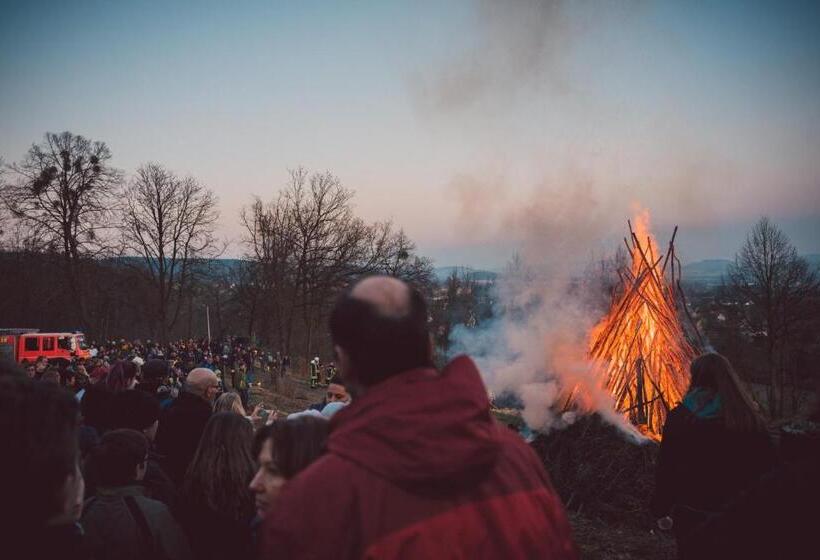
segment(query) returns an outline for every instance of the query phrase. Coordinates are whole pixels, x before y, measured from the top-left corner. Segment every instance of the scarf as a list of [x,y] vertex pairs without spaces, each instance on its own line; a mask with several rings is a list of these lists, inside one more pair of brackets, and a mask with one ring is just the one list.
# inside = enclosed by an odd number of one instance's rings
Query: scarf
[[696,387],[689,391],[683,399],[683,405],[697,418],[707,420],[719,417],[721,410],[721,400],[719,395],[703,387]]

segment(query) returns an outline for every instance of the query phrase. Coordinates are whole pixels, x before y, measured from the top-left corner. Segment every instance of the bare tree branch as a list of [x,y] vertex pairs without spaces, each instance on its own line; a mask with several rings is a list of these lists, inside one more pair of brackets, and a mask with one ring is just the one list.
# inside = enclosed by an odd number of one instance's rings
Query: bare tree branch
[[156,336],[164,341],[177,321],[187,286],[191,281],[195,266],[200,259],[213,257],[217,250],[214,229],[219,216],[214,194],[190,177],[180,178],[159,164],[149,163],[139,168],[126,189],[121,228],[122,236],[127,252],[140,257],[143,270],[155,288],[156,298],[153,306]]
[[799,257],[795,248],[784,233],[765,216],[753,228],[728,271],[729,287],[746,311],[743,316],[748,329],[765,337],[768,366],[770,377],[769,406],[771,417],[778,417],[782,410],[782,389],[785,372],[781,371],[779,356],[787,350],[789,328],[805,318],[805,302],[817,295],[820,283],[817,275],[803,258]]
[[95,142],[69,132],[47,133],[42,144],[33,144],[23,160],[8,167],[15,179],[3,188],[3,202],[12,215],[30,228],[34,236],[42,239],[61,253],[71,292],[77,303],[82,324],[87,324],[85,305],[84,283],[81,278],[80,260],[98,255],[110,248],[111,219],[117,204],[122,175],[120,171],[110,166],[111,152],[103,142]]

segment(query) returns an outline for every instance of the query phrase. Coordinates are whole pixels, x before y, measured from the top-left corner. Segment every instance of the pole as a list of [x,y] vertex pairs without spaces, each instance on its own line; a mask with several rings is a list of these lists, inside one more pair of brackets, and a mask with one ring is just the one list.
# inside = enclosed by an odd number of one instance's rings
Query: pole
[[209,306],[206,305],[206,312],[207,332],[208,342],[210,346],[211,340],[211,332],[210,325],[209,310]]

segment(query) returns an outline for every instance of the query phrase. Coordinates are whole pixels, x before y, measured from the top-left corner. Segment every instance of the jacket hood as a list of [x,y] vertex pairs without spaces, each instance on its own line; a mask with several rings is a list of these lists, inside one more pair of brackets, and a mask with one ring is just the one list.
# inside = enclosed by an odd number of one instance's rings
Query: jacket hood
[[369,388],[367,392],[333,417],[328,445],[329,451],[404,487],[434,485],[446,489],[454,489],[487,473],[494,464],[501,448],[499,426],[492,417],[486,390],[475,364],[465,355],[455,359],[439,373],[434,369],[418,369],[406,371]]

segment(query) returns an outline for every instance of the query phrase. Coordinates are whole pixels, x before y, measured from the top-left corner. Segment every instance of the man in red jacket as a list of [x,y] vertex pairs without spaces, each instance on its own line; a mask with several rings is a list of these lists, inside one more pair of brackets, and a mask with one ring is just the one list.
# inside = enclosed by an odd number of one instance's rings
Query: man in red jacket
[[425,302],[419,292],[395,278],[373,277],[361,281],[338,302],[329,321],[341,375],[353,397],[353,403],[333,417],[327,453],[285,486],[265,522],[261,558],[530,558],[575,559],[577,553],[564,511],[537,456],[517,435],[492,418],[485,388],[473,361],[462,355],[439,372],[434,369]]

